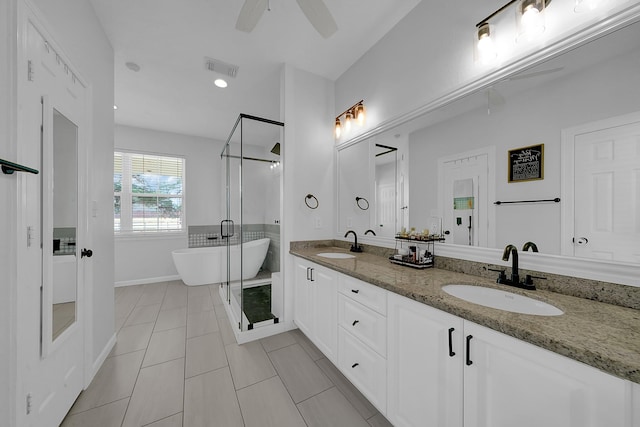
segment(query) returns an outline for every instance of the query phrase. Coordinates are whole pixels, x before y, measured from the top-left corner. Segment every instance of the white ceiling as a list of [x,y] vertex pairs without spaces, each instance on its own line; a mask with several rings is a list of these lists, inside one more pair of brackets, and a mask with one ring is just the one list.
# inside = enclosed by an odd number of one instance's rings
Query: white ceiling
[[[120,124],[210,138],[226,140],[239,113],[244,113],[278,120],[280,116],[280,72],[283,62],[334,81],[417,5],[420,0],[324,0],[338,25],[338,31],[327,39],[322,38],[308,21],[294,0],[270,0],[270,11],[266,11],[252,33],[243,33],[234,28],[244,0],[91,0],[115,52],[115,122]],[[229,85],[225,90],[213,86],[213,80],[219,76],[203,67],[205,56],[240,66],[237,78],[227,78]],[[130,71],[124,64],[129,61],[137,63],[141,68],[139,72]]]

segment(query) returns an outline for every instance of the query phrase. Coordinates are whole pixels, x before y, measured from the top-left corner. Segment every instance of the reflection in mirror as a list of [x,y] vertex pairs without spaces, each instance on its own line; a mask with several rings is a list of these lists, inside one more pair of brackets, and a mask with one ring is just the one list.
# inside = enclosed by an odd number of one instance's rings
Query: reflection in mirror
[[60,334],[73,324],[76,318],[77,273],[76,244],[77,214],[78,210],[77,191],[78,187],[77,176],[77,141],[78,131],[77,126],[58,111],[54,109],[53,120],[53,245],[53,305],[52,340],[56,339]]
[[398,148],[387,145],[379,144],[375,144],[374,154],[375,158],[375,213],[374,230],[378,236],[392,237],[395,235],[397,210],[396,203],[396,198],[397,156]]
[[[432,229],[442,222],[442,232],[449,231],[447,242],[498,249],[512,243],[520,249],[525,242],[534,242],[541,253],[640,263],[640,255],[617,257],[609,247],[601,246],[599,235],[604,233],[615,243],[619,231],[631,238],[637,249],[640,245],[640,227],[634,219],[640,217],[639,206],[628,198],[624,209],[614,209],[622,200],[615,197],[633,194],[633,189],[616,191],[620,182],[634,183],[632,169],[640,169],[640,132],[617,126],[622,139],[635,142],[618,143],[602,129],[562,142],[570,130],[615,117],[626,117],[640,110],[640,23],[635,23],[509,77],[401,125],[351,145],[346,150],[367,149],[372,140],[406,134],[408,151],[399,150],[399,158],[408,157],[408,181],[403,183],[400,170],[396,207],[405,228]],[[543,179],[513,182],[508,180],[508,154],[510,150],[544,144]],[[562,198],[561,202],[525,203],[494,205],[496,201],[521,201],[559,198],[565,186],[573,187],[575,182],[589,182],[606,176],[593,187],[576,189],[575,197]],[[592,161],[591,178],[583,178],[577,173],[566,180],[563,176],[574,162],[583,162],[585,154]],[[590,208],[591,222],[601,225],[600,230],[582,229],[571,211],[583,213]],[[338,149],[339,169],[364,169],[362,157],[349,157],[350,166],[343,165],[343,149]],[[626,175],[615,175],[624,167],[615,160],[618,153],[633,165]],[[590,256],[577,247],[567,233],[576,237],[576,242],[588,241]],[[567,157],[563,148],[567,144],[575,149],[575,156]],[[343,205],[339,204],[339,218],[344,218]],[[340,193],[344,183],[340,178]]]

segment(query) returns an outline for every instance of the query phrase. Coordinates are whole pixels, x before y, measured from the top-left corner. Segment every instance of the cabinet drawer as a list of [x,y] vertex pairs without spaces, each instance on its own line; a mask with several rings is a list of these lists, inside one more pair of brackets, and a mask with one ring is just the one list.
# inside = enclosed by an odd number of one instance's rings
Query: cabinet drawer
[[346,330],[350,332],[381,355],[386,358],[386,318],[378,313],[341,294],[338,300],[338,323]]
[[383,415],[386,414],[386,389],[387,385],[386,364],[386,360],[370,348],[365,345],[343,328],[339,327],[338,335],[339,337],[339,347],[338,366],[342,372],[358,389]]
[[386,299],[387,295],[387,291],[383,289],[351,277],[343,275],[339,275],[339,291],[343,294],[373,310],[385,316],[386,316],[387,307],[387,303]]

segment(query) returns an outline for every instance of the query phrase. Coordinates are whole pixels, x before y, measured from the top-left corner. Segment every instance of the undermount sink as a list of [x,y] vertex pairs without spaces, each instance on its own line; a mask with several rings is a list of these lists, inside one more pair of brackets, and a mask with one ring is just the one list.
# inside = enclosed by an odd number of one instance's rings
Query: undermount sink
[[341,259],[355,258],[355,256],[350,254],[338,252],[329,252],[325,253],[320,253],[316,255],[324,258]]
[[502,290],[477,286],[460,284],[444,285],[442,290],[453,296],[464,300],[473,303],[488,307],[516,313],[546,316],[555,316],[563,314],[563,311],[552,305],[532,298]]

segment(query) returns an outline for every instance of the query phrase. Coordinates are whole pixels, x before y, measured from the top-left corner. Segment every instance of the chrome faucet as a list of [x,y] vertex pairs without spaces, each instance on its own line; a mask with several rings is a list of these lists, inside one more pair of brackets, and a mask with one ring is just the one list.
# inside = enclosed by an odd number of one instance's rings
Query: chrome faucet
[[369,230],[366,230],[364,234],[366,235],[370,233],[374,236],[376,236],[376,233],[371,229],[367,229]]
[[354,244],[351,246],[350,251],[359,253],[362,252],[362,247],[358,246],[357,238],[357,234],[352,230],[348,230],[344,236],[346,238],[349,234],[353,234],[354,238]]
[[527,241],[523,246],[522,251],[524,252],[529,250],[530,248],[532,251],[533,252],[538,252],[538,248],[536,244],[530,241]]

